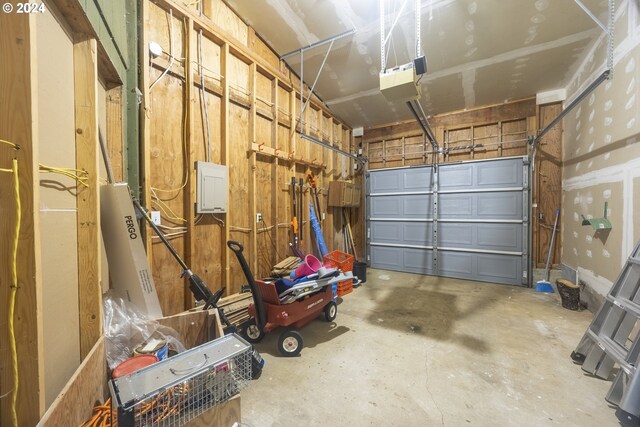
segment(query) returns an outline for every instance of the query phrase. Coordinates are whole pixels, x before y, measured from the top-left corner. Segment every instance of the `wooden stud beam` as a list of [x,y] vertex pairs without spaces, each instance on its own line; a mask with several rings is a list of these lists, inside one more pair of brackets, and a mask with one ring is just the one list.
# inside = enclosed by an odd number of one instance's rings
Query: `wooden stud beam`
[[[18,160],[20,189],[21,223],[17,259],[18,286],[16,293],[14,318],[19,378],[16,409],[19,426],[35,426],[44,410],[43,340],[42,331],[42,284],[40,266],[40,253],[39,214],[36,210],[39,199],[37,124],[37,97],[33,90],[37,78],[36,71],[35,15],[0,13],[0,51],[2,55],[0,67],[0,138],[20,145],[20,150],[16,151],[4,144],[0,144],[0,168],[11,168],[13,158]],[[3,172],[0,176],[0,258],[0,301],[9,301],[12,278],[10,261],[16,216],[16,207],[13,176]],[[11,395],[14,385],[9,347],[9,335],[7,325],[8,305],[4,303],[0,305],[0,340],[3,348],[0,360],[0,395],[9,394],[0,400],[0,425],[12,426]]]
[[[141,1],[139,13],[141,17],[142,25],[142,29],[140,37],[140,46],[145,47],[140,50],[141,57],[140,68],[140,89],[142,92],[142,108],[140,124],[140,129],[142,141],[141,156],[140,154],[142,176],[140,184],[142,191],[140,198],[147,210],[151,208],[151,195],[150,191],[151,183],[151,133],[150,118],[147,109],[150,108],[151,101],[149,88],[150,82],[149,52],[148,48],[149,42],[149,30],[150,26],[149,21],[149,2]],[[149,266],[153,267],[153,248],[152,241],[153,231],[144,220],[142,229],[145,237],[145,244]]]
[[[225,42],[221,48],[221,71],[223,76],[222,83],[223,93],[221,107],[221,160],[223,164],[229,167],[230,159],[229,136],[230,136],[229,125],[229,79],[228,79],[230,67],[229,50],[229,45]],[[224,226],[223,239],[221,243],[223,286],[229,288],[231,284],[230,273],[230,251],[226,245],[230,238],[230,226],[227,221]],[[227,220],[231,216],[227,214]]]
[[[170,0],[151,0],[165,10],[172,9],[175,17],[184,17],[192,19],[197,30],[202,29],[204,34],[208,38],[219,44],[226,44],[230,53],[238,58],[248,64],[255,63],[261,72],[269,77],[278,79],[280,85],[284,87],[288,90],[291,90],[295,82],[291,79],[290,73],[286,74],[268,64],[247,46],[245,45],[228,32],[220,27],[204,14],[200,15],[193,10],[183,5]],[[331,114],[330,110],[322,104],[318,104],[311,102],[326,113]],[[210,2],[204,2],[204,9],[205,13],[211,13],[206,9],[212,6]],[[290,81],[285,80],[289,78]]]
[[[272,235],[275,247],[275,253],[272,253],[271,260],[273,265],[274,265],[282,260],[276,259],[280,241],[279,238],[278,225],[280,222],[278,218],[279,191],[278,186],[278,166],[279,162],[277,157],[272,159],[271,168],[271,221],[273,226],[274,226]],[[278,138],[278,91],[278,80],[273,78],[271,90],[272,96],[272,109],[271,109],[274,119],[271,124],[271,141],[274,146],[278,146],[277,136]]]
[[[257,163],[255,153],[251,151],[249,157],[249,213],[249,224],[251,224],[251,248],[249,260],[252,271],[258,273],[258,226],[256,218],[257,208],[256,195],[257,189]],[[250,105],[249,122],[248,124],[249,130],[248,134],[249,138],[248,144],[252,144],[256,136],[256,86],[256,66],[253,62],[249,68],[249,99]]]
[[109,157],[111,161],[115,182],[122,182],[124,179],[124,172],[126,167],[124,163],[124,147],[123,108],[123,88],[120,86],[107,91],[106,110],[106,138],[108,149]]
[[[192,142],[195,131],[195,127],[193,107],[196,103],[196,92],[194,84],[194,71],[192,66],[193,62],[197,56],[196,53],[198,47],[194,28],[193,19],[188,19],[186,25],[184,37],[186,44],[185,54],[186,58],[185,62],[186,66],[186,81],[184,95],[187,101],[185,103],[187,123],[186,140],[186,155],[185,167],[188,169],[184,172],[189,174],[188,184],[184,192],[184,217],[186,220],[187,232],[185,236],[185,259],[188,266],[194,265],[194,254],[196,250],[196,243],[194,238],[195,228],[195,210],[194,206],[196,199],[196,172],[194,166],[195,156]],[[184,308],[188,309],[192,308],[194,299],[191,292],[184,292]],[[202,108],[207,108],[203,98]],[[185,283],[185,289],[189,286]]]
[[99,159],[98,148],[98,104],[97,43],[95,39],[89,39],[75,44],[73,49],[74,57],[75,122],[76,136],[76,168],[86,171],[88,176],[87,187],[78,186],[77,205],[78,287],[80,338],[80,356],[83,360],[89,353],[102,333],[101,273],[100,234],[100,210],[98,184]]

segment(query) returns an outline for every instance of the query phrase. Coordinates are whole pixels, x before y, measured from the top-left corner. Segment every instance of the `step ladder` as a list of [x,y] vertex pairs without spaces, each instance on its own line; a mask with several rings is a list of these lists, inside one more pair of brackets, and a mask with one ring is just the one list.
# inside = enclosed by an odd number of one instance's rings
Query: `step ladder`
[[597,313],[579,344],[571,356],[574,361],[582,365],[583,370],[600,378],[608,379],[613,375],[613,382],[605,399],[619,408],[618,417],[624,419],[640,417],[640,374],[637,370],[640,360],[640,244],[639,241],[606,298],[605,302]]

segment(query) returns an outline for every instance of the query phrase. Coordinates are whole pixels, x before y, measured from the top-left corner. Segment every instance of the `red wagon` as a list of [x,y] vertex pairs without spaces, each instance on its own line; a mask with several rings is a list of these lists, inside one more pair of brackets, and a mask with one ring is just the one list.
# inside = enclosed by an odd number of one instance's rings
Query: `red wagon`
[[303,340],[301,335],[297,330],[313,320],[323,312],[327,321],[333,321],[337,314],[337,307],[332,288],[332,282],[328,282],[324,285],[320,286],[315,282],[309,284],[309,289],[306,298],[285,304],[281,303],[275,284],[254,279],[243,253],[243,247],[239,242],[228,241],[227,245],[236,255],[252,291],[254,303],[249,306],[249,313],[251,317],[243,329],[243,334],[248,341],[254,343],[261,341],[265,333],[282,326],[286,328],[280,335],[278,342],[278,348],[283,356],[297,356],[303,348]]

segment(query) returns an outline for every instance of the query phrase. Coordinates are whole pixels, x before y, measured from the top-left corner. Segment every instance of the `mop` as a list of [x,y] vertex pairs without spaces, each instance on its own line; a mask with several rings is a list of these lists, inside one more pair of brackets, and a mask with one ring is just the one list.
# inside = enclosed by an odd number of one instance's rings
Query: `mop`
[[554,289],[552,285],[549,281],[550,265],[551,257],[554,247],[555,238],[556,230],[560,212],[559,207],[556,211],[555,220],[548,252],[547,256],[545,272],[545,279],[537,282],[535,288],[535,292],[546,293],[553,293]]

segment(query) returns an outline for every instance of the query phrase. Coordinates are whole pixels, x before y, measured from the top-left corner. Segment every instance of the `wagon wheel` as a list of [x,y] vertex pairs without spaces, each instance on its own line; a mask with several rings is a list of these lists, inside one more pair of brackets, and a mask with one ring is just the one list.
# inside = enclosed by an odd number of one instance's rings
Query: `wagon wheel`
[[303,347],[303,341],[302,337],[298,331],[292,330],[287,330],[280,335],[278,342],[278,348],[282,355],[288,357],[293,357],[298,355],[301,351]]

